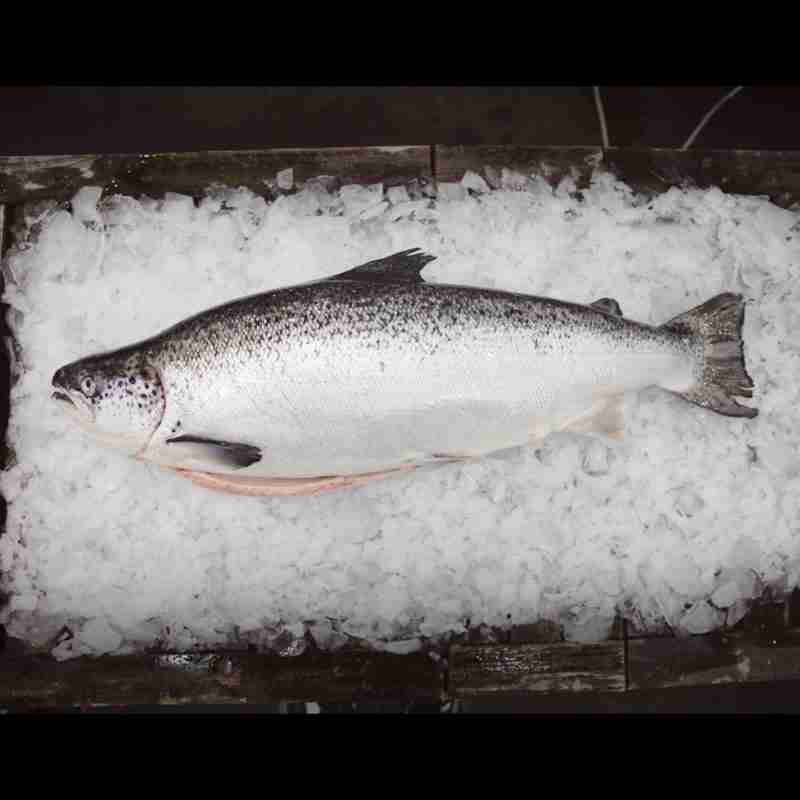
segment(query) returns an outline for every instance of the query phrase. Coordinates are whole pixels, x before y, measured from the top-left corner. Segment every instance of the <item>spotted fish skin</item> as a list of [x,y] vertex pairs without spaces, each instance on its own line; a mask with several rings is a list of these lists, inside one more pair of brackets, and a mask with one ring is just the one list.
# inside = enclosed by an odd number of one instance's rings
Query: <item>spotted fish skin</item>
[[[712,336],[700,330],[692,317],[658,328],[623,318],[615,301],[605,298],[592,306],[503,291],[423,282],[418,273],[432,257],[407,250],[323,280],[246,297],[200,313],[143,342],[101,357],[109,370],[132,359],[153,369],[164,398],[163,413],[136,450],[140,458],[180,469],[276,478],[360,475],[455,458],[467,458],[526,443],[592,414],[610,399],[654,384],[689,397],[706,380]],[[741,297],[725,294],[721,307],[741,307]],[[236,443],[248,449],[245,457],[225,459]],[[742,363],[740,342],[724,354]],[[747,381],[737,373],[737,387],[747,392]]]

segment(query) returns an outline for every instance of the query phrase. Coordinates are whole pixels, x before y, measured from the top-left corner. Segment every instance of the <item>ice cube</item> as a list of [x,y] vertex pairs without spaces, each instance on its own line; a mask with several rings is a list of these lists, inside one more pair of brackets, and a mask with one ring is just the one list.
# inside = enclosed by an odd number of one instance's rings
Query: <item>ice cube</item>
[[583,471],[592,476],[606,475],[609,471],[608,454],[608,449],[603,443],[596,439],[592,439],[587,445],[583,456],[582,467]]
[[800,469],[800,458],[795,448],[784,442],[774,441],[757,446],[758,460],[765,464],[770,471],[788,477],[794,476]]
[[678,513],[685,517],[691,517],[701,511],[705,504],[701,496],[693,490],[689,488],[684,488],[678,494],[675,501],[675,508]]
[[705,601],[701,601],[692,606],[687,613],[682,616],[679,624],[682,629],[691,634],[702,634],[714,630],[720,626],[725,616],[724,612],[718,610]]
[[487,181],[492,189],[498,189],[502,188],[502,180],[500,174],[493,166],[485,165],[483,169]]
[[465,199],[467,195],[466,189],[459,183],[451,182],[438,182],[438,193],[437,195],[439,199],[449,201],[457,201]]
[[36,609],[38,602],[38,595],[34,592],[21,592],[12,596],[10,602],[10,610],[15,611],[33,611]]
[[366,209],[360,213],[359,218],[362,220],[369,220],[380,216],[389,207],[389,203],[387,201],[383,201],[372,206]]
[[387,215],[390,221],[395,221],[404,217],[409,216],[413,213],[418,214],[426,211],[429,200],[417,200],[402,203],[391,207]]
[[504,189],[519,191],[526,189],[529,183],[528,178],[515,170],[509,169],[504,167],[501,171],[501,184]]
[[406,187],[401,185],[402,186],[393,186],[387,189],[387,194],[388,200],[392,205],[396,205],[410,201],[409,200],[409,196]]
[[490,192],[490,187],[483,178],[476,172],[468,170],[464,175],[461,181],[461,185],[467,190],[473,191],[479,194]]
[[739,597],[739,587],[735,581],[728,581],[716,589],[711,596],[711,602],[718,608],[727,608],[733,605]]
[[97,207],[99,201],[102,194],[102,187],[92,186],[84,186],[72,197],[71,202],[73,217],[82,222],[99,222],[101,217]]
[[383,650],[390,653],[404,655],[419,651],[422,646],[421,640],[417,638],[412,638],[414,639],[391,641],[386,643]]
[[293,168],[287,168],[277,173],[276,178],[277,186],[282,190],[287,191],[291,190],[294,184]]
[[381,202],[383,193],[382,184],[375,184],[367,187],[356,184],[349,184],[342,187],[339,194],[342,201],[348,214],[356,215],[376,205]]
[[109,624],[105,618],[94,618],[87,622],[81,629],[76,637],[76,641],[84,652],[88,651],[100,655],[113,652],[121,645],[122,638]]

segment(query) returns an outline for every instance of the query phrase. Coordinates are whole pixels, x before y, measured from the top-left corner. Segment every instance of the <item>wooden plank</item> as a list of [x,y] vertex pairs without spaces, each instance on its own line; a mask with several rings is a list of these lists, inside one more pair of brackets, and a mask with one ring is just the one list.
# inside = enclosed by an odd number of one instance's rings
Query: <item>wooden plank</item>
[[800,151],[726,151],[619,148],[608,148],[604,159],[601,149],[589,147],[457,146],[436,145],[433,154],[427,146],[358,148],[295,149],[248,151],[210,151],[190,153],[134,154],[36,157],[18,156],[0,158],[0,202],[16,203],[49,198],[68,200],[81,185],[101,185],[108,191],[135,195],[145,193],[158,197],[168,190],[199,196],[210,183],[240,185],[268,194],[278,172],[291,168],[296,186],[317,175],[333,175],[345,182],[398,184],[421,178],[431,180],[431,155],[435,160],[435,179],[441,182],[460,181],[467,169],[488,177],[484,168],[491,167],[498,175],[504,166],[527,175],[542,175],[554,184],[566,175],[575,174],[579,187],[586,185],[596,164],[601,163],[639,192],[656,193],[688,183],[702,187],[715,185],[734,193],[767,195],[778,204],[786,207],[800,200]]
[[800,587],[795,587],[787,599],[786,604],[786,623],[788,627],[796,628],[800,628]]
[[612,641],[594,644],[584,644],[563,642],[554,644],[458,645],[451,648],[450,659],[449,692],[457,698],[506,693],[540,693],[598,691],[625,691],[624,641]]
[[800,631],[785,631],[782,638],[773,645],[750,639],[746,632],[717,633],[686,638],[629,640],[628,647],[629,689],[651,689],[675,686],[706,685],[721,683],[770,682],[780,680],[800,680]]
[[540,620],[534,623],[515,625],[511,628],[509,641],[513,644],[550,644],[560,642],[564,640],[564,638],[562,626],[549,620]]
[[542,619],[532,623],[514,625],[510,620],[503,626],[482,624],[474,626],[466,622],[467,631],[451,638],[451,644],[483,645],[488,644],[519,644],[523,643],[532,644],[546,644],[564,641],[563,627],[559,624],[549,620]]
[[442,697],[443,677],[433,660],[425,653],[400,655],[352,650],[329,654],[315,653],[289,658],[248,653],[224,655],[171,655],[121,656],[94,658],[83,657],[58,663],[48,656],[3,657],[0,661],[0,704],[16,705],[93,704],[186,704],[301,702],[312,701],[319,703],[362,702],[371,700],[411,702],[416,701],[438,702]]
[[[405,656],[352,650],[331,654],[311,653],[291,658],[271,657],[252,653],[128,656],[75,659],[59,663],[46,656],[17,654],[7,650],[0,659],[0,704],[8,706],[191,704],[305,702],[357,705],[380,703],[404,707],[416,704],[436,704],[443,699],[444,674],[432,657],[422,653]],[[620,692],[625,690],[626,642],[609,642],[585,645],[562,642],[536,645],[454,645],[450,652],[449,694],[455,698],[586,692]],[[628,690],[644,691],[685,686],[800,681],[800,629],[790,629],[771,645],[752,640],[750,630],[685,638],[628,640],[627,644]]]
[[760,597],[747,602],[747,612],[732,628],[731,632],[739,635],[756,644],[767,647],[779,646],[788,640],[791,645],[795,633],[791,630],[791,594],[781,598],[774,596],[772,590],[767,588]]
[[146,194],[157,197],[168,191],[198,196],[211,184],[218,183],[234,186],[245,186],[262,195],[279,191],[275,184],[277,173],[292,168],[295,189],[311,178],[323,175],[333,176],[342,183],[371,184],[381,182],[388,186],[402,184],[418,179],[431,180],[431,149],[426,146],[398,147],[256,150],[252,151],[215,151],[180,153],[23,157],[0,157],[0,203],[18,203],[46,199],[68,200],[81,186],[91,185],[102,186],[106,191],[132,195]]
[[800,200],[800,151],[697,150],[610,148],[606,151],[604,163],[615,175],[639,191],[660,193],[672,187],[687,184],[703,188],[718,186],[726,192],[769,196],[773,202],[786,208]]
[[[490,185],[497,182],[491,170],[499,175],[503,168],[511,169],[526,175],[540,175],[555,183],[570,174],[576,174],[579,186],[587,185],[593,168],[602,158],[602,151],[595,147],[535,147],[511,145],[507,146],[457,146],[435,145],[435,177],[438,182],[459,182],[467,170],[480,174]],[[486,167],[491,168],[487,175]]]
[[432,658],[424,652],[405,655],[340,651],[334,654],[316,654],[298,657],[289,669],[277,656],[265,659],[257,671],[251,671],[250,697],[278,697],[288,700],[325,702],[343,700],[363,701],[367,699],[438,700],[442,697],[444,681],[442,672]]
[[626,635],[628,639],[651,638],[671,638],[675,635],[672,629],[663,617],[655,620],[647,620],[636,610],[626,612]]
[[504,166],[526,175],[541,175],[554,184],[569,174],[575,175],[579,189],[588,183],[595,165],[602,165],[637,191],[649,194],[659,194],[674,186],[691,185],[703,188],[717,185],[727,192],[768,196],[776,204],[786,207],[800,201],[800,151],[759,151],[683,150],[652,148],[610,148],[604,153],[600,149],[583,147],[461,146],[456,147],[437,145],[435,149],[435,176],[438,182],[460,181],[466,171],[470,169],[488,179],[487,166],[499,174]]
[[600,714],[630,715],[635,714],[661,715],[722,714],[800,714],[800,681],[765,684],[743,684],[731,683],[712,686],[682,686],[658,690],[637,691],[608,693],[604,692],[575,694],[567,693],[548,695],[543,694],[483,696],[458,701],[458,712],[469,714],[535,714],[538,718],[545,715]]

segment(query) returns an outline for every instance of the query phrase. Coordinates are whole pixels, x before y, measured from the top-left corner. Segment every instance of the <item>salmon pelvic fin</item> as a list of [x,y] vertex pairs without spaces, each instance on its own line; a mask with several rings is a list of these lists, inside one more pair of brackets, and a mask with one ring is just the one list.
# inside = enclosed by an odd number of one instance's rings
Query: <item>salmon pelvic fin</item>
[[692,309],[668,321],[662,328],[682,335],[693,334],[702,337],[702,361],[699,379],[690,390],[680,393],[687,401],[727,416],[752,418],[758,415],[758,409],[738,404],[734,396],[752,398],[753,382],[746,370],[741,332],[744,320],[745,302],[741,294],[723,293]]

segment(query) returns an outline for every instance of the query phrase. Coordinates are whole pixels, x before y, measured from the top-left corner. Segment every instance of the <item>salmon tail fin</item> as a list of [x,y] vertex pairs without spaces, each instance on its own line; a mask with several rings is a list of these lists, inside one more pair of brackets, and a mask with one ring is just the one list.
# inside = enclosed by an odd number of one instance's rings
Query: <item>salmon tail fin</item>
[[734,293],[723,293],[667,322],[662,328],[681,334],[700,337],[698,376],[694,386],[680,395],[690,402],[723,415],[752,418],[758,414],[758,409],[738,404],[734,396],[752,398],[753,382],[746,370],[741,333],[744,319],[745,302],[742,296]]

